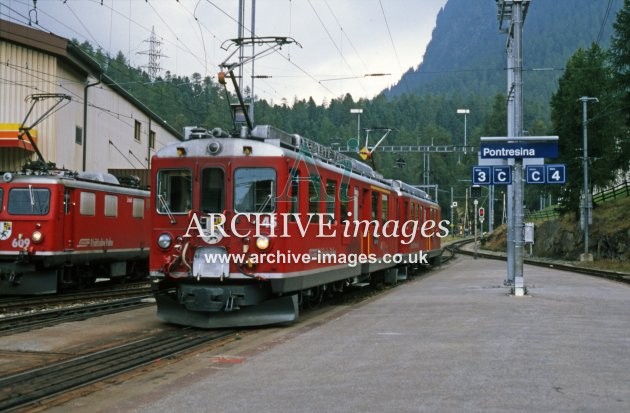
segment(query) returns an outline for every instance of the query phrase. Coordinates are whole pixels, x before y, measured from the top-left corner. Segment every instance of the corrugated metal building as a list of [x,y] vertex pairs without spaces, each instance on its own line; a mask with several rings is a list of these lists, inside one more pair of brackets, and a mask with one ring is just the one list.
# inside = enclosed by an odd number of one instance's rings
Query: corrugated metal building
[[[42,98],[33,105],[33,94],[62,94],[67,95],[51,114],[35,127],[37,146],[47,162],[53,162],[59,167],[80,171],[111,172],[132,170],[146,182],[151,156],[163,146],[181,140],[181,133],[169,126],[154,113],[105,75],[97,63],[67,39],[0,19],[0,171],[20,170],[26,161],[37,159],[33,148],[23,139],[18,138],[18,127],[26,119],[25,126],[30,126],[52,106],[56,100],[52,98]],[[32,112],[26,117],[32,106]]]

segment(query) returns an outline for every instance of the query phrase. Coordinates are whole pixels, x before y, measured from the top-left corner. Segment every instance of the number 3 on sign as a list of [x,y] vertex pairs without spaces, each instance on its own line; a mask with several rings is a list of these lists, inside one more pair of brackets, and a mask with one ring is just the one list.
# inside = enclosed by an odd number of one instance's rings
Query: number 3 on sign
[[487,166],[474,166],[472,169],[472,173],[473,175],[472,180],[474,185],[491,185],[491,167]]

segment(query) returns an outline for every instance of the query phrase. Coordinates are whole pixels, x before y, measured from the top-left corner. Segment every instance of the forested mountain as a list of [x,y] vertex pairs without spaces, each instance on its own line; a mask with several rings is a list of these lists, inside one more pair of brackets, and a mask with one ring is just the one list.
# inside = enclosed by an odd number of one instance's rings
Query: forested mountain
[[[478,145],[480,136],[506,136],[506,35],[499,33],[496,3],[490,0],[449,0],[438,17],[432,40],[419,67],[408,71],[397,85],[372,99],[354,100],[349,93],[320,106],[312,99],[296,100],[291,104],[274,105],[264,100],[255,100],[255,124],[271,124],[292,133],[297,133],[328,145],[344,145],[357,136],[357,119],[349,110],[362,107],[361,126],[369,128],[374,126],[395,128],[385,145],[462,145],[464,133],[468,133],[468,145]],[[589,112],[600,119],[598,124],[610,126],[593,133],[607,133],[605,140],[614,146],[600,151],[621,154],[615,159],[602,158],[602,168],[613,166],[613,177],[620,171],[630,171],[630,147],[627,127],[621,127],[622,122],[611,122],[611,115],[630,122],[630,107],[620,102],[630,102],[630,80],[627,75],[630,38],[630,0],[531,0],[524,28],[524,127],[530,135],[561,135],[565,159],[559,160],[574,165],[569,177],[576,181],[581,175],[575,156],[581,146],[581,109],[575,100],[581,96],[599,96],[603,104]],[[85,42],[79,46],[99,63],[107,75],[122,86],[177,129],[192,125],[213,128],[233,129],[228,104],[237,100],[213,80],[194,73],[185,75],[168,73],[163,77],[153,80],[141,69],[129,67],[122,52],[111,58]],[[432,153],[429,160],[420,153],[376,153],[372,163],[385,176],[417,185],[427,181],[438,186],[439,201],[446,212],[450,210],[450,188],[454,190],[454,200],[463,205],[472,165],[477,163],[476,153],[468,151],[466,155],[451,153]],[[578,181],[554,190],[557,199],[575,199]],[[532,210],[538,207],[538,197],[545,187],[526,188],[526,202]],[[611,174],[601,173],[595,183],[600,188],[610,184]],[[456,113],[458,108],[470,108],[466,129],[462,115]],[[398,169],[395,161],[403,157],[407,166]],[[369,135],[373,145],[381,136]],[[573,189],[571,194],[557,192],[565,188]],[[455,213],[461,216],[464,212],[460,207]],[[500,223],[500,212],[495,216]]]
[[[451,96],[493,96],[497,93],[506,91],[506,47],[507,35],[499,32],[496,2],[491,0],[449,0],[439,14],[432,38],[418,67],[407,71],[399,83],[384,92],[390,99],[405,93],[418,94],[428,93]],[[609,45],[615,16],[623,5],[623,0],[531,0],[523,29],[523,93],[526,100],[544,102],[546,109],[552,93],[557,89],[559,79],[569,57],[579,48],[587,48],[594,42],[605,48]]]

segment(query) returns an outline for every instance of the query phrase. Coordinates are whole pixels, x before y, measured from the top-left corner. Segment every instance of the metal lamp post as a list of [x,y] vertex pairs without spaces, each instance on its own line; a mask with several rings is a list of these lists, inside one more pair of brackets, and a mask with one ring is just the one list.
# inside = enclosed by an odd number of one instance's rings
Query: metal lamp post
[[363,111],[363,109],[357,108],[355,109],[350,109],[350,113],[355,114],[357,114],[357,142],[360,142],[360,117]]
[[470,110],[468,109],[457,109],[457,113],[459,114],[463,114],[464,116],[464,151],[465,155],[467,151],[466,145],[467,147],[467,116],[470,112]]
[[584,235],[584,253],[580,256],[581,261],[593,261],[593,256],[589,252],[589,227],[591,215],[590,210],[592,207],[592,203],[588,185],[588,152],[587,119],[587,102],[592,101],[599,102],[597,98],[583,96],[577,100],[582,101],[583,117],[583,176],[584,182],[582,204],[582,220]]

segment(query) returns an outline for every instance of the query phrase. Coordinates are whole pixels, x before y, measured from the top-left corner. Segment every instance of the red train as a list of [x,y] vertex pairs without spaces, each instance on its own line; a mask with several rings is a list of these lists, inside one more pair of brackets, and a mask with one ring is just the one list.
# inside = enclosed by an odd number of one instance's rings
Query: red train
[[93,284],[98,277],[146,277],[149,252],[149,191],[121,185],[115,177],[109,174],[87,173],[76,173],[59,170],[29,170],[21,173],[4,173],[0,188],[0,295],[18,295],[54,293],[66,287],[72,288]]
[[260,325],[296,321],[301,301],[319,301],[325,292],[370,282],[392,282],[405,275],[408,267],[422,263],[434,264],[440,260],[441,249],[440,238],[448,234],[448,221],[441,221],[439,206],[423,191],[399,181],[385,179],[368,166],[299,135],[289,134],[270,126],[258,125],[243,136],[232,136],[216,128],[210,135],[202,130],[192,134],[192,139],[163,148],[152,158],[152,236],[150,268],[158,310],[158,317],[168,322],[205,328]]

